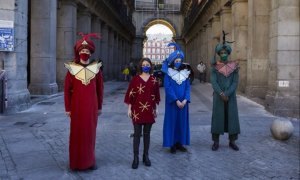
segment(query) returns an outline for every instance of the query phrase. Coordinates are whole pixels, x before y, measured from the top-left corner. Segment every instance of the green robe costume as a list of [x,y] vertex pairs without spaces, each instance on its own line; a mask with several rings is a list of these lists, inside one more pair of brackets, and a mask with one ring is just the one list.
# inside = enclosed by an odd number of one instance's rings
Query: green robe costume
[[[214,90],[213,97],[213,108],[212,112],[211,133],[214,134],[224,134],[224,132],[228,132],[229,135],[236,134],[240,134],[240,129],[237,104],[236,91],[238,85],[239,77],[239,71],[238,64],[232,61],[226,63],[221,65],[216,63],[217,64],[212,65],[211,70],[211,83]],[[226,131],[225,124],[225,107],[224,109],[225,104],[220,95],[222,91],[228,98],[228,106],[227,110],[228,118],[228,131]]]

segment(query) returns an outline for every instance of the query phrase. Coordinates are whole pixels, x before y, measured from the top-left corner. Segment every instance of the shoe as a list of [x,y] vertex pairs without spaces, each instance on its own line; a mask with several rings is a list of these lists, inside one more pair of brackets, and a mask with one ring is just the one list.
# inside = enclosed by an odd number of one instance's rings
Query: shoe
[[94,165],[87,169],[92,170],[97,170],[98,168],[98,166],[96,164]]
[[136,156],[135,154],[134,159],[132,163],[132,169],[137,169],[139,164],[139,159],[137,155]]
[[214,142],[214,144],[212,146],[212,151],[217,151],[219,147],[219,143],[218,142]]
[[173,154],[177,153],[176,152],[176,146],[175,145],[171,147],[170,152]]
[[143,155],[143,162],[145,166],[151,166],[151,162],[148,156],[149,155]]
[[181,145],[183,144],[177,143],[176,145],[176,149],[180,150],[182,152],[187,152],[187,149],[183,146]]
[[236,151],[239,151],[239,147],[234,143],[236,142],[229,142],[229,147]]

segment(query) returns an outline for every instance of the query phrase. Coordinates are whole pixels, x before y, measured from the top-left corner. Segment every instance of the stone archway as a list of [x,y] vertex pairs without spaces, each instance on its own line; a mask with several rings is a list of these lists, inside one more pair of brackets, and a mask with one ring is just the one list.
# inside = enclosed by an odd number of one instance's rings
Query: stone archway
[[[173,51],[173,47],[169,47],[166,45],[175,40],[177,34],[175,29],[171,23],[163,19],[154,19],[146,24],[143,29],[143,36],[148,38],[144,38],[143,43],[143,57],[146,57],[151,59],[152,63],[157,64],[161,64],[169,54]],[[151,28],[153,27],[154,29]]]
[[177,35],[176,31],[177,32],[174,27],[174,25],[173,25],[168,21],[164,19],[153,19],[150,21],[148,21],[146,25],[142,27],[143,29],[143,33],[145,36],[145,32],[152,26],[157,24],[161,24],[166,26],[172,31],[173,35],[173,37],[176,37]]

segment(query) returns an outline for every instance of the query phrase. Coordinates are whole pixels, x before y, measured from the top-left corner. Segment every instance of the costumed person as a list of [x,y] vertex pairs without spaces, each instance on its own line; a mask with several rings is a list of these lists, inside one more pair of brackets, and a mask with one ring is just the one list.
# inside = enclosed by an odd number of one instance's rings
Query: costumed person
[[86,170],[88,169],[93,170],[97,169],[95,158],[95,150],[96,130],[98,117],[101,113],[103,97],[103,77],[100,68],[102,64],[97,61],[90,62],[90,55],[95,51],[95,44],[88,38],[91,37],[100,38],[97,34],[85,34],[80,33],[82,39],[78,40],[74,46],[75,58],[74,60],[64,64],[68,71],[65,79],[64,90],[65,110],[67,115],[70,116],[70,139],[69,150],[70,170]]
[[187,68],[182,62],[184,59],[184,55],[180,48],[179,44],[171,43],[167,46],[175,46],[175,51],[171,53],[167,59],[163,63],[162,67],[162,71],[165,73],[164,78],[164,84],[166,97],[165,104],[165,110],[163,130],[163,147],[170,147],[170,153],[176,153],[176,150],[179,150],[183,152],[187,152],[187,148],[182,145],[189,145],[190,143],[189,113],[189,108],[188,103],[190,103],[190,83],[189,76],[190,72]]
[[128,115],[132,120],[133,125],[134,129],[133,140],[133,147],[134,159],[132,163],[132,168],[137,170],[139,162],[139,148],[141,133],[143,128],[143,141],[144,145],[143,158],[143,162],[145,166],[151,166],[151,162],[149,158],[150,134],[151,129],[152,125],[155,121],[157,114],[157,110],[156,108],[160,101],[159,84],[156,78],[152,74],[153,70],[153,66],[149,58],[142,58],[139,63],[137,71],[138,71],[138,75],[134,76],[129,85],[124,101],[128,106]]
[[235,142],[238,138],[238,134],[240,133],[240,129],[237,104],[236,91],[238,85],[239,77],[239,68],[238,63],[234,61],[230,61],[228,56],[230,55],[232,50],[230,46],[226,40],[225,42],[225,33],[223,30],[223,43],[217,44],[215,48],[215,53],[220,57],[218,61],[214,56],[211,67],[211,83],[214,91],[213,96],[213,105],[211,127],[212,138],[213,142],[212,149],[214,151],[218,150],[219,146],[219,136],[225,132],[229,133],[229,145],[233,150],[238,151],[239,149]]

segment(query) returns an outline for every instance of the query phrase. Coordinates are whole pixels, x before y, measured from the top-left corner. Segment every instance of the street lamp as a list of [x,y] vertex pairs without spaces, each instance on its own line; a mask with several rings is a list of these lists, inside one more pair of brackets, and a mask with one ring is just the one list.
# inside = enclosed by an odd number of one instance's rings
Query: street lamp
[[158,9],[162,10],[163,8],[164,10],[165,5],[164,0],[158,0]]

